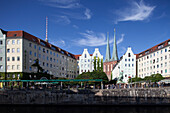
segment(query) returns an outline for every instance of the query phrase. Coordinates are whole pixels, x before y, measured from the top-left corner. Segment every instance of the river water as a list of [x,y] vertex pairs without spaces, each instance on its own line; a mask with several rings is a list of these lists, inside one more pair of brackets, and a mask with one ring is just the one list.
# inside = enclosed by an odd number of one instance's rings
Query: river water
[[0,113],[170,113],[170,106],[0,106]]

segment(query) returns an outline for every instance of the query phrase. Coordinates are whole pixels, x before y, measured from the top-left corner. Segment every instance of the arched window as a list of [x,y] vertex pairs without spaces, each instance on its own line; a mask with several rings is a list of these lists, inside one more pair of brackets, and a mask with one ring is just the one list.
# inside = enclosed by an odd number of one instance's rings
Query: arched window
[[85,53],[85,59],[87,57]]

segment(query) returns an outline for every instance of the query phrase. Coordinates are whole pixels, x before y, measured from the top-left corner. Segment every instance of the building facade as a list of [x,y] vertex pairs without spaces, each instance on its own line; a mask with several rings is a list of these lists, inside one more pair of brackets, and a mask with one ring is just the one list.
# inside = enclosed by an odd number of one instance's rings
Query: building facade
[[[93,54],[89,54],[88,50],[86,49],[84,49],[83,53],[80,55],[74,55],[76,56],[79,68],[79,74],[82,74],[84,72],[92,72],[94,69],[94,62],[93,64],[95,55],[96,57],[96,62],[99,57],[100,60],[103,59],[103,55],[100,54],[102,53],[100,53],[98,48],[95,48],[95,52],[94,50]],[[101,67],[101,62],[100,65]],[[97,63],[96,66],[97,68]]]
[[142,52],[138,54],[137,55],[137,76],[143,78],[146,76],[150,76],[150,75],[159,73],[160,74],[164,76],[162,77],[170,77],[170,39],[167,40],[157,45]]
[[[39,64],[44,70],[46,72],[51,75],[54,75],[55,77],[74,78],[77,76],[77,62],[74,55],[56,46],[51,44],[47,41],[45,41],[30,34],[26,32],[22,31],[6,31],[0,30],[0,42],[3,41],[3,42],[0,46],[0,52],[4,54],[0,54],[0,59],[2,56],[2,60],[0,61],[0,65],[2,69],[4,69],[4,67],[6,67],[7,77],[9,76],[8,73],[14,73],[12,72],[23,73],[36,73],[37,71],[37,67],[31,66],[36,62],[37,58],[39,60]],[[3,72],[4,70],[0,70],[0,72]],[[19,74],[16,76],[20,76]],[[5,50],[6,52],[3,51]]]
[[114,31],[114,37],[113,50],[112,57],[111,59],[110,52],[109,38],[109,34],[107,34],[107,43],[106,52],[106,56],[104,57],[106,57],[104,62],[103,65],[104,66],[103,70],[106,74],[109,80],[111,80],[111,75],[113,68],[116,64],[118,60],[117,47],[116,43],[116,39],[115,28]]
[[129,80],[129,78],[134,78],[136,75],[136,56],[133,52],[131,48],[132,47],[128,47],[127,51],[126,52],[120,59],[117,64],[113,67],[112,76],[112,80],[118,78],[120,74],[121,71],[123,74],[123,82],[127,83]]

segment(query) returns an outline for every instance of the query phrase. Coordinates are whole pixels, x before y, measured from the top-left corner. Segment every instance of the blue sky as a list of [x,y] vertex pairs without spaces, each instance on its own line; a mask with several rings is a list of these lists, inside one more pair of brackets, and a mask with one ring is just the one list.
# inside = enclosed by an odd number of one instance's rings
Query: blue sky
[[95,48],[99,48],[101,53],[105,56],[107,31],[109,32],[110,40],[111,55],[112,55],[114,28],[116,29],[117,46],[118,50],[118,56],[121,57],[125,52],[128,46],[131,46],[133,51],[135,54],[143,51],[170,38],[170,0],[0,0],[0,9],[1,13],[0,22],[0,28],[8,31],[13,30],[23,30],[37,37],[45,40],[46,20],[46,15],[48,18],[48,36],[49,42],[54,44],[57,46],[74,54],[82,54],[84,48],[88,48],[89,53],[93,53]]

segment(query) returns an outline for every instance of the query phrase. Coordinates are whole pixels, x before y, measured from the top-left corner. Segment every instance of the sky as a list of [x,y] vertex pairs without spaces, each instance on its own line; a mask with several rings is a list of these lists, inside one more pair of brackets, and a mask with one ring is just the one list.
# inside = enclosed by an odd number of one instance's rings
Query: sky
[[170,38],[170,0],[0,0],[0,9],[1,13],[0,20],[0,28],[7,31],[13,31],[22,30],[44,40],[46,36],[46,17],[48,17],[48,38],[49,42],[71,53],[76,54],[81,54],[86,47],[91,55],[94,51],[98,47],[101,53],[105,58],[106,50],[107,33],[109,33],[110,43],[110,50],[112,56],[113,45],[114,27],[116,30],[116,35],[118,54],[119,59],[125,52],[127,48],[130,46],[135,54],[137,54],[158,44]]

